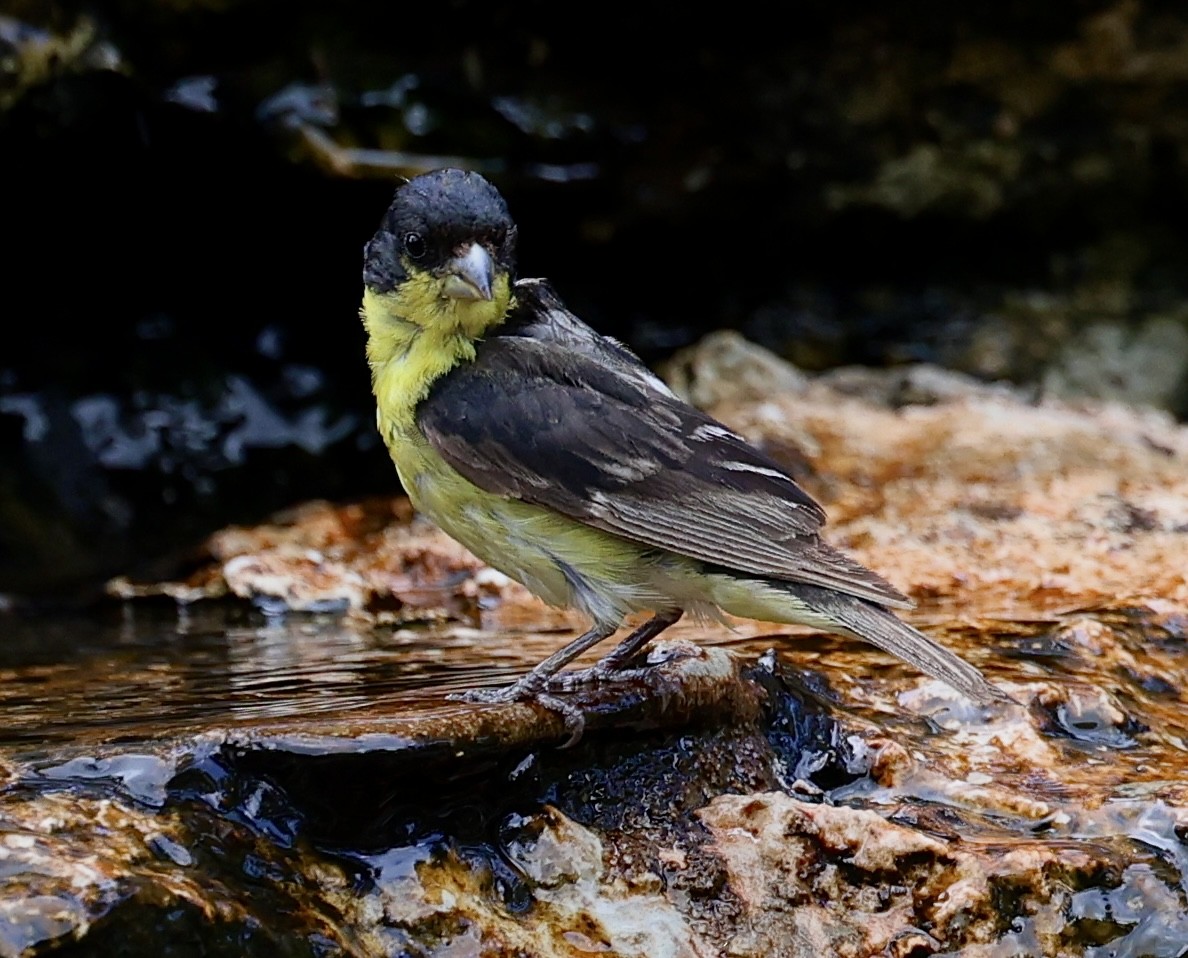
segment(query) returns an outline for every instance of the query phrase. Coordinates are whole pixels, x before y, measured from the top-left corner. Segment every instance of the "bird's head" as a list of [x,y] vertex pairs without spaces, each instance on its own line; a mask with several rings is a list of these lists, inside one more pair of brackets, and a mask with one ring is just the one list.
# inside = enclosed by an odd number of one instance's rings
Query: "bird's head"
[[388,318],[473,339],[502,321],[509,305],[514,268],[516,229],[501,194],[478,173],[447,169],[418,176],[399,187],[378,231],[364,249],[364,320],[369,327]]

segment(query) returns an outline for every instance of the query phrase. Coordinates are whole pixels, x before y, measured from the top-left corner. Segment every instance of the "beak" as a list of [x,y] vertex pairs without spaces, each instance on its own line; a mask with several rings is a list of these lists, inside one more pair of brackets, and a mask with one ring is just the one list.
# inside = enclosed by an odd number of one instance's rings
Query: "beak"
[[488,251],[478,243],[472,243],[464,252],[450,260],[445,266],[447,274],[443,284],[443,292],[447,297],[463,300],[493,300],[492,287],[494,279],[494,264]]

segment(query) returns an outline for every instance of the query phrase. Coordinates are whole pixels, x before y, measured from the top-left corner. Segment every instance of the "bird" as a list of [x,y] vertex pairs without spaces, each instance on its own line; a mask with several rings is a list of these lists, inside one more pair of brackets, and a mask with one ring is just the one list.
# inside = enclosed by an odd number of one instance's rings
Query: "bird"
[[553,693],[568,688],[560,671],[582,653],[618,633],[630,615],[651,614],[583,676],[592,681],[612,681],[651,641],[687,614],[803,625],[871,643],[982,705],[1008,698],[972,666],[895,615],[913,604],[888,581],[822,540],[826,512],[779,464],[714,417],[682,401],[622,343],[597,332],[569,311],[546,279],[517,277],[517,228],[497,188],[477,172],[443,168],[399,184],[376,232],[364,248],[362,318],[380,433],[413,506],[478,557],[553,606],[577,608],[593,626],[507,687],[467,692],[468,700],[483,702],[535,701],[565,713],[567,724],[580,730],[581,719]]

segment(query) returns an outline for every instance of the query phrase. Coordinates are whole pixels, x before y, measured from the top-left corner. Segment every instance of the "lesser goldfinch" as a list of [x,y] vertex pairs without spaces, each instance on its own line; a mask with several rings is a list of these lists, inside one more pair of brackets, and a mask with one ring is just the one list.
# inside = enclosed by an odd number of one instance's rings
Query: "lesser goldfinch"
[[594,627],[506,688],[475,696],[481,701],[542,700],[556,707],[549,690],[556,673],[581,653],[615,633],[630,613],[654,613],[590,672],[596,677],[610,676],[686,612],[801,624],[868,641],[982,704],[1004,697],[976,669],[896,617],[889,609],[910,607],[910,601],[881,577],[820,540],[826,513],[777,463],[712,417],[680,400],[623,345],[594,331],[566,309],[546,280],[515,278],[517,231],[501,193],[477,173],[441,169],[401,184],[364,256],[363,322],[381,433],[413,505],[488,564],[510,576],[550,604],[578,608],[592,619]]

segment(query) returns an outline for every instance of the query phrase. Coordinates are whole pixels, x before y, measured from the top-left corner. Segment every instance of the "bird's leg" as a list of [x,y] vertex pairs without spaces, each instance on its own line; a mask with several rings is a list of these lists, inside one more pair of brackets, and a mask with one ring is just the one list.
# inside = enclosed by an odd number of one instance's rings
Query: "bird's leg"
[[569,691],[575,688],[606,681],[612,681],[621,676],[624,666],[650,642],[682,617],[682,609],[658,614],[634,630],[611,652],[589,668],[551,677],[547,687],[555,691]]
[[490,704],[524,701],[533,701],[562,716],[570,737],[562,747],[572,746],[580,739],[584,729],[585,719],[579,708],[550,693],[571,691],[578,688],[624,677],[623,667],[650,642],[682,617],[683,611],[678,610],[658,614],[632,631],[613,651],[589,668],[558,675],[567,664],[614,633],[615,627],[596,626],[544,660],[513,684],[502,688],[470,690],[446,696],[451,700]]
[[609,672],[620,670],[640,651],[656,637],[680,620],[683,615],[683,609],[659,614],[638,627],[624,639],[607,655],[600,660],[593,668]]
[[584,716],[575,706],[549,694],[550,682],[558,671],[588,649],[614,634],[616,626],[597,625],[544,660],[513,684],[498,689],[478,689],[447,695],[450,700],[491,704],[524,701],[534,701],[562,716],[571,737],[563,747],[573,745],[580,739],[584,725]]

